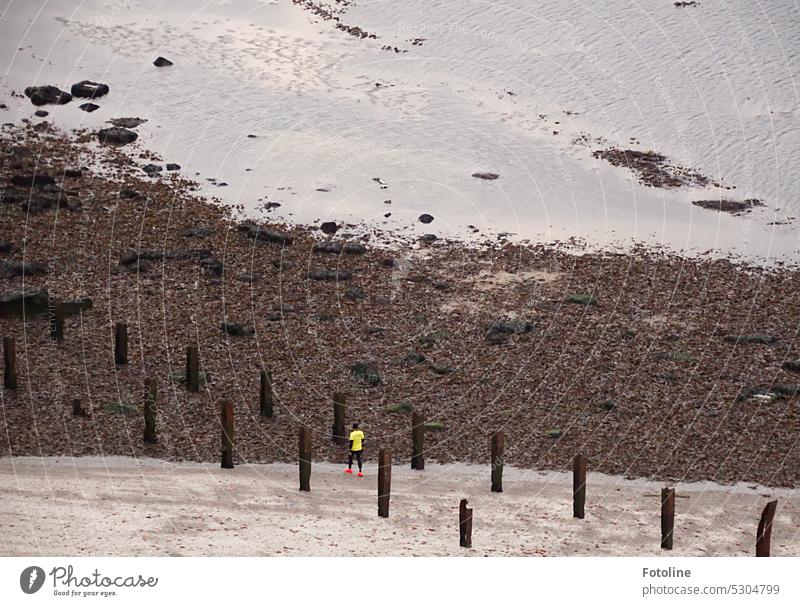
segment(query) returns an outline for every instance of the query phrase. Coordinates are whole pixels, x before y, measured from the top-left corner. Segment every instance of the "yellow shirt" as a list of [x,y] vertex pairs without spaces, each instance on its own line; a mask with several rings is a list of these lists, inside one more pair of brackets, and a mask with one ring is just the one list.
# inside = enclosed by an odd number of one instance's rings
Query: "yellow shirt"
[[352,430],[348,438],[352,443],[351,451],[362,451],[362,442],[365,438],[363,431],[359,430]]

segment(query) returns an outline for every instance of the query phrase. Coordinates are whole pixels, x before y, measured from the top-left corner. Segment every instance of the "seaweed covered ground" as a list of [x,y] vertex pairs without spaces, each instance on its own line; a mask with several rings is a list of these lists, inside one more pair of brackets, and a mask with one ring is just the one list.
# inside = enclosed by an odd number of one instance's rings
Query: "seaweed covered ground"
[[[347,422],[359,421],[367,434],[367,458],[374,460],[379,446],[392,449],[397,463],[410,458],[411,408],[433,423],[426,435],[426,459],[440,461],[486,462],[492,432],[507,432],[506,461],[521,468],[566,469],[577,452],[587,455],[591,470],[660,479],[740,481],[793,487],[800,473],[797,327],[800,280],[794,270],[746,267],[722,260],[684,258],[656,251],[636,250],[626,254],[579,254],[559,248],[499,242],[469,245],[431,238],[390,249],[372,246],[377,234],[340,227],[332,236],[313,226],[250,224],[237,221],[225,207],[194,197],[192,183],[169,171],[148,178],[141,166],[158,159],[136,147],[98,147],[91,134],[68,137],[41,124],[2,130],[0,252],[1,334],[16,339],[19,389],[2,391],[0,455],[122,455],[217,462],[220,449],[219,405],[225,398],[234,402],[236,462],[294,461],[299,424],[312,428],[314,459],[340,461],[345,452],[331,441],[333,392],[347,393]],[[39,289],[47,304],[70,302],[63,343],[50,340],[50,314],[15,316],[15,298],[22,289]],[[144,382],[151,377],[158,379],[158,443],[146,446],[142,439]],[[199,393],[188,393],[183,382],[185,347],[197,345],[205,380]],[[259,372],[264,367],[272,373],[276,401],[273,419],[259,416]],[[113,330],[117,321],[129,324],[130,363],[114,365]]]

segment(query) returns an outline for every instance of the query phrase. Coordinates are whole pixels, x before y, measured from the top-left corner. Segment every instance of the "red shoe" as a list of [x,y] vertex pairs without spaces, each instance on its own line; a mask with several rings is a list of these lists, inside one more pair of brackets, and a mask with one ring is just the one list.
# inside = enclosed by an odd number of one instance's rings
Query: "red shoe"
[[357,475],[359,477],[364,477],[364,474],[363,473],[359,471]]
[[344,473],[352,475],[352,469],[347,469],[343,471],[345,472]]

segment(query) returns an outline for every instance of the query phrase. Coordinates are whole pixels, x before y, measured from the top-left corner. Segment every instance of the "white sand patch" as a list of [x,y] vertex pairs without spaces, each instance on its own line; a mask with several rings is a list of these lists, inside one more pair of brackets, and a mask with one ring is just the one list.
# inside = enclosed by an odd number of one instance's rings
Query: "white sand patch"
[[[340,465],[314,464],[310,493],[299,493],[296,467],[285,464],[243,466],[223,471],[217,465],[95,457],[89,458],[21,458],[0,460],[0,548],[4,555],[50,556],[55,555],[382,555],[668,555],[660,550],[659,483],[589,474],[586,519],[572,519],[570,474],[506,468],[504,494],[489,493],[489,473],[486,466],[429,464],[423,472],[394,467],[390,519],[377,518],[375,465],[367,466],[364,480],[343,475]],[[674,555],[752,555],[756,528],[761,510],[769,498],[779,498],[773,536],[773,555],[800,555],[800,500],[794,491],[743,485],[723,486],[712,483],[679,484]],[[457,511],[460,498],[468,497],[475,516],[472,549],[458,548]]]

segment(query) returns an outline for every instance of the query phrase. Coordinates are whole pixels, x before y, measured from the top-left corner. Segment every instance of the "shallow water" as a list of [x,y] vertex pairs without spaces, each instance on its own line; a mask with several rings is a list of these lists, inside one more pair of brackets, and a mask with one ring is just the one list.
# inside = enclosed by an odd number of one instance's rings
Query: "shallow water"
[[[0,100],[9,106],[0,121],[31,117],[36,107],[10,94],[32,84],[55,84],[65,88],[83,78],[109,83],[112,92],[97,102],[102,108],[90,115],[77,109],[78,103],[46,108],[57,125],[97,127],[114,116],[143,116],[138,144],[182,165],[182,174],[199,178],[205,192],[260,216],[267,201],[281,203],[268,215],[302,223],[332,219],[381,227],[397,233],[431,233],[466,238],[510,232],[517,238],[545,242],[576,237],[597,248],[644,242],[696,254],[708,251],[761,263],[797,259],[800,157],[800,113],[795,77],[800,66],[800,9],[792,0],[709,2],[679,10],[671,2],[604,0],[585,2],[362,0],[344,11],[341,21],[379,35],[377,40],[355,38],[287,0],[138,1],[0,0]],[[610,145],[657,151],[736,190],[697,187],[668,190],[644,187],[631,172],[592,158],[591,151]],[[767,205],[744,216],[732,216],[695,207],[690,201],[720,197],[760,199]],[[173,67],[158,69],[151,62],[160,54],[176,62]],[[495,182],[470,177],[476,170],[501,174]],[[416,222],[423,211],[436,217],[430,226]],[[396,46],[405,53],[381,51],[383,45]],[[207,177],[230,184],[215,186]]]

